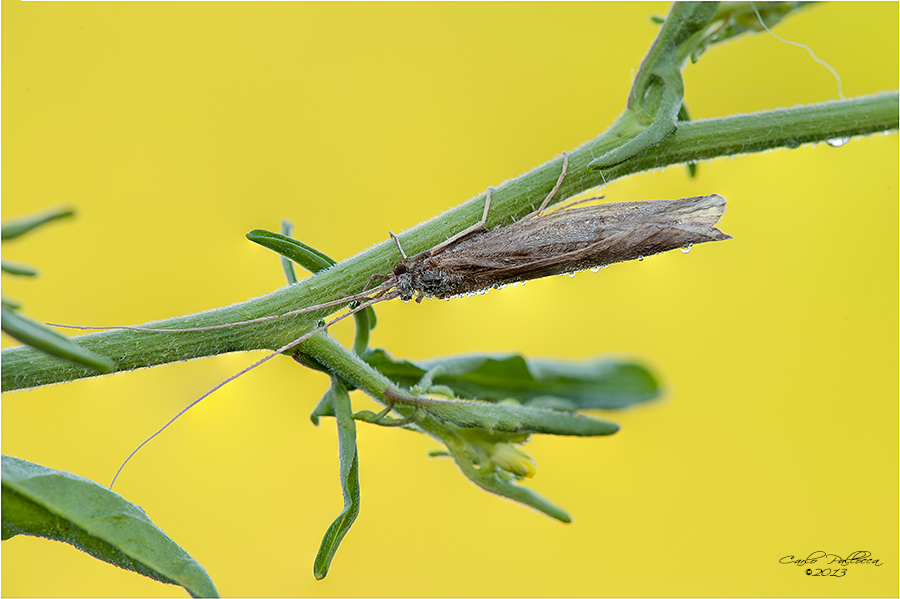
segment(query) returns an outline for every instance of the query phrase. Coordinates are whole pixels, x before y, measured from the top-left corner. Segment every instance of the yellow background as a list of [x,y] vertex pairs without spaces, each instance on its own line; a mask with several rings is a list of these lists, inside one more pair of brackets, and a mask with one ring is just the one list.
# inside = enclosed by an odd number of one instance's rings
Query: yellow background
[[[460,300],[381,304],[372,344],[411,359],[487,350],[576,359],[607,353],[639,358],[654,368],[668,389],[663,400],[611,416],[624,429],[608,439],[535,438],[527,447],[539,466],[531,487],[568,509],[576,521],[568,526],[474,488],[449,461],[426,457],[437,445],[420,435],[359,426],[362,512],[322,583],[310,574],[320,537],[341,508],[334,421],[314,429],[306,418],[329,381],[287,359],[275,360],[210,397],[143,450],[125,470],[116,487],[205,566],[224,596],[482,596],[583,595],[895,596],[898,591],[898,277],[898,137],[879,135],[834,148],[824,144],[703,163],[694,181],[679,166],[618,181],[603,192],[612,200],[656,199],[720,192],[730,203],[721,227],[736,239],[576,276],[556,277]],[[60,204],[77,206],[78,217],[2,247],[4,256],[41,267],[38,280],[4,280],[4,293],[20,299],[31,317],[75,324],[130,324],[200,311],[266,293],[284,283],[277,257],[243,238],[252,227],[277,230],[282,217],[295,222],[295,237],[341,260],[597,135],[623,110],[630,82],[657,30],[647,16],[667,12],[667,4],[34,4],[2,1],[2,185],[4,218]],[[188,402],[259,356],[240,354],[3,395],[2,451],[106,483],[129,451]],[[686,70],[686,99],[694,117],[703,118],[834,99],[836,81],[804,52],[763,33],[714,48]],[[898,5],[838,4],[816,5],[777,26],[779,35],[809,44],[842,75],[847,97],[897,88]],[[184,592],[99,562],[65,544],[18,537],[2,545],[3,596],[184,596]],[[815,552],[871,551],[884,566],[853,566],[845,578],[812,578],[778,558]],[[335,332],[349,343],[352,325]]]

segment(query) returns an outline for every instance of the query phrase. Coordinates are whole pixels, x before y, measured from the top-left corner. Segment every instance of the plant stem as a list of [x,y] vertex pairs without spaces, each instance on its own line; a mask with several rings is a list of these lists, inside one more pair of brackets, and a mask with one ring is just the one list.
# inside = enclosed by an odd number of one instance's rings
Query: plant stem
[[[780,148],[796,148],[803,144],[889,131],[898,129],[898,91],[891,91],[864,97],[737,116],[685,122],[665,140],[628,160],[602,171],[587,166],[594,159],[622,142],[608,131],[569,153],[568,173],[553,203],[616,179],[639,172],[675,164]],[[121,371],[235,351],[278,348],[313,328],[315,321],[336,310],[328,307],[322,311],[260,323],[202,332],[154,333],[122,330],[88,334],[76,338],[80,346],[113,359]],[[385,241],[372,249],[305,280],[263,296],[199,314],[165,320],[149,325],[161,328],[201,327],[237,322],[330,301],[361,290],[372,274],[386,274],[402,259],[393,241]],[[562,158],[556,158],[493,190],[487,226],[491,228],[523,217],[537,207],[553,186],[561,170]],[[77,367],[27,347],[14,347],[2,351],[2,391],[28,388],[97,375],[93,370]],[[485,194],[480,195],[400,236],[407,254],[412,255],[433,247],[481,218]],[[317,355],[315,337],[302,345],[303,350],[330,368],[337,364],[333,357]]]

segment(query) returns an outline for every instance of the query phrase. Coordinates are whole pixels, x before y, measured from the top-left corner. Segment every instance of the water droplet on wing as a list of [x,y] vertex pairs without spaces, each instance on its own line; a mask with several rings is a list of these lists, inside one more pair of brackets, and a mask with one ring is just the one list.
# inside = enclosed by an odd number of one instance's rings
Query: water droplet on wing
[[840,147],[846,144],[850,141],[850,137],[840,137],[826,140],[827,144],[832,147]]

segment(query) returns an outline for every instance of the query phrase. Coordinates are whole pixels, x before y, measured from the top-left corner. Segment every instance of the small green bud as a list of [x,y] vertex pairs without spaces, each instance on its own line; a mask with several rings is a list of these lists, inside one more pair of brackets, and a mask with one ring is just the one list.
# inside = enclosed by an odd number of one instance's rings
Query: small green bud
[[532,478],[536,472],[536,468],[535,463],[532,457],[526,454],[508,442],[494,443],[491,454],[491,459],[496,466],[519,477]]

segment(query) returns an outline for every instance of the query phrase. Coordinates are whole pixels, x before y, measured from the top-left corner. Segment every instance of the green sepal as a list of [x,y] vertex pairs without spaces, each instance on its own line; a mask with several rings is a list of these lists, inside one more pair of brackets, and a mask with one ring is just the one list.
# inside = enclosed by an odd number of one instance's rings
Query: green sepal
[[203,567],[153,523],[140,507],[127,501],[119,495],[96,483],[70,473],[51,469],[13,457],[2,455],[2,539],[6,540],[19,534],[41,537],[67,543],[101,560],[165,583],[183,586],[193,597],[218,597],[215,586]]
[[358,453],[356,443],[356,429],[349,395],[340,378],[333,375],[331,388],[338,433],[340,465],[340,475],[343,497],[343,510],[327,529],[314,562],[314,575],[317,580],[323,579],[327,574],[332,560],[343,538],[349,530],[358,515],[360,507],[360,495],[358,475]]
[[48,328],[43,325],[16,312],[4,304],[0,318],[3,332],[23,343],[50,355],[92,368],[102,373],[108,373],[115,370],[115,362],[108,358],[90,351],[78,345],[68,338]]
[[48,209],[31,215],[7,220],[3,222],[0,228],[0,238],[4,241],[11,240],[22,236],[33,230],[53,221],[73,216],[75,213],[72,209],[59,207]]

